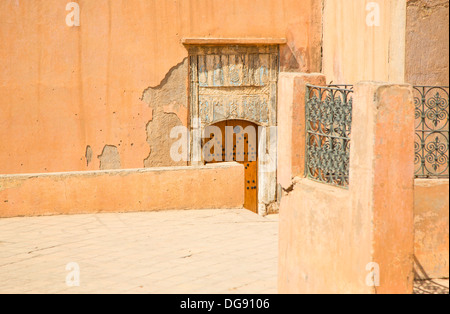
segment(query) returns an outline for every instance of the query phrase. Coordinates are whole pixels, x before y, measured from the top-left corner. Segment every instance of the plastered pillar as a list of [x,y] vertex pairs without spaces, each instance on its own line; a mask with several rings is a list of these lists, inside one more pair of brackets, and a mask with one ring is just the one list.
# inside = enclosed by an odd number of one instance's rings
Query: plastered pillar
[[371,222],[367,231],[363,233],[362,243],[371,246],[371,262],[379,264],[379,286],[373,287],[373,293],[413,293],[413,257],[414,235],[413,217],[414,195],[414,106],[411,86],[372,82],[361,82],[355,86],[351,144],[350,189],[352,196],[352,208],[354,215],[366,215]]
[[306,84],[317,85],[321,86],[326,84],[326,80],[324,74],[314,73],[310,74],[304,73],[280,73],[279,79],[278,96],[278,115],[279,119],[278,130],[278,177],[278,183],[285,189],[291,186],[293,177],[298,176],[302,176],[304,172],[305,134],[305,108]]
[[350,152],[350,183],[348,189],[313,181],[301,175],[295,178],[293,188],[283,195],[280,206],[278,288],[280,293],[361,293],[366,294],[389,293],[413,293],[413,259],[414,237],[413,217],[414,189],[414,108],[411,86],[372,82],[361,82],[354,87],[353,100],[353,115]]

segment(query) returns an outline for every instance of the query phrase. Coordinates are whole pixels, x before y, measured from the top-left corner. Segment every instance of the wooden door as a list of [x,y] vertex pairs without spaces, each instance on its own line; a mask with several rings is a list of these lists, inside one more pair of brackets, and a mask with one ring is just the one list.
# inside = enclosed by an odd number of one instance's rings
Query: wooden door
[[[258,167],[257,126],[253,123],[241,120],[228,120],[213,124],[221,130],[221,139],[216,139],[213,135],[209,138],[205,139],[203,145],[211,141],[219,145],[215,147],[221,147],[221,151],[216,151],[213,145],[206,153],[209,157],[214,156],[214,160],[205,163],[214,163],[228,161],[235,161],[244,165],[245,173],[245,198],[244,207],[253,212],[257,213],[258,197]],[[236,130],[240,129],[242,132],[226,133],[226,127],[231,127]],[[252,133],[245,133],[249,126],[256,132]],[[227,152],[227,142],[229,147],[233,147]]]

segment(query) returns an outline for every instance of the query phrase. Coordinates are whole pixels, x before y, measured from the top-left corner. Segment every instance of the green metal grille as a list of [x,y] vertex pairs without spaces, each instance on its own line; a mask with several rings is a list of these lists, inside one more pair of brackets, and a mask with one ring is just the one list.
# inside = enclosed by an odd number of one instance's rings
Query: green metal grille
[[350,140],[352,116],[352,98],[353,90],[348,88],[330,87],[307,85],[306,106],[306,176],[313,180],[339,187],[348,187],[349,180]]
[[416,127],[415,154],[415,172],[416,178],[449,178],[449,86],[414,86],[414,92]]

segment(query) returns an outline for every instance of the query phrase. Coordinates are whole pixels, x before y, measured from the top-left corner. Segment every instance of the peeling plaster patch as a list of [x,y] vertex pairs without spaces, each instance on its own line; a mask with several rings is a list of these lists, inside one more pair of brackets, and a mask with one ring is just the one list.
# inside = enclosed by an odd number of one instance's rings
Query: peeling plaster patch
[[173,127],[180,126],[187,126],[188,116],[188,57],[184,60],[172,68],[158,86],[148,88],[144,91],[141,99],[151,108],[153,113],[151,122],[150,120],[146,126],[147,142],[150,147],[150,152],[147,158],[144,159],[144,167],[183,166],[187,162],[176,162],[171,159],[170,154],[171,145],[178,139],[170,139],[170,133]]
[[301,29],[302,25],[296,24],[294,25],[290,25],[287,29],[287,44],[280,46],[280,72],[311,72],[310,63],[314,62],[310,58],[310,51],[306,47],[302,47],[299,39],[297,38],[292,30],[295,29]]
[[93,155],[93,153],[92,149],[90,145],[89,144],[86,148],[85,156],[87,165],[88,167],[90,163],[91,163]]
[[120,157],[118,149],[116,146],[108,145],[106,145],[103,150],[102,154],[97,157],[100,161],[100,170],[102,170],[121,169]]
[[148,123],[146,128],[147,134],[147,141],[150,146],[150,153],[144,161],[144,168],[154,167],[177,166],[186,165],[186,162],[174,162],[170,156],[170,149],[172,145],[178,139],[170,139],[170,130],[174,127],[183,125],[177,115],[173,113],[169,113],[159,112],[153,116],[153,120]]
[[171,68],[165,77],[158,86],[147,88],[143,93],[142,100],[150,107],[159,111],[165,106],[170,106],[175,110],[179,110],[179,106],[187,107],[187,102],[188,98],[187,94],[188,86],[188,58],[185,58],[182,62]]

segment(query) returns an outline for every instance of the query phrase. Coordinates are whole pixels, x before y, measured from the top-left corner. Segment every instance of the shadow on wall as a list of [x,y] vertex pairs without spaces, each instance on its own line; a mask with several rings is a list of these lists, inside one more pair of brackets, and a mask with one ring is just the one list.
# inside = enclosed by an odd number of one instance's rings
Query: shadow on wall
[[441,284],[437,282],[434,280],[417,280],[415,281],[414,290],[414,294],[449,294],[449,287]]
[[[440,279],[420,279],[423,278],[430,278],[423,267],[420,263],[416,256],[414,254],[414,275],[415,279],[414,290],[414,294],[449,294],[449,287],[439,283]],[[448,278],[446,278],[447,282],[448,284]]]

